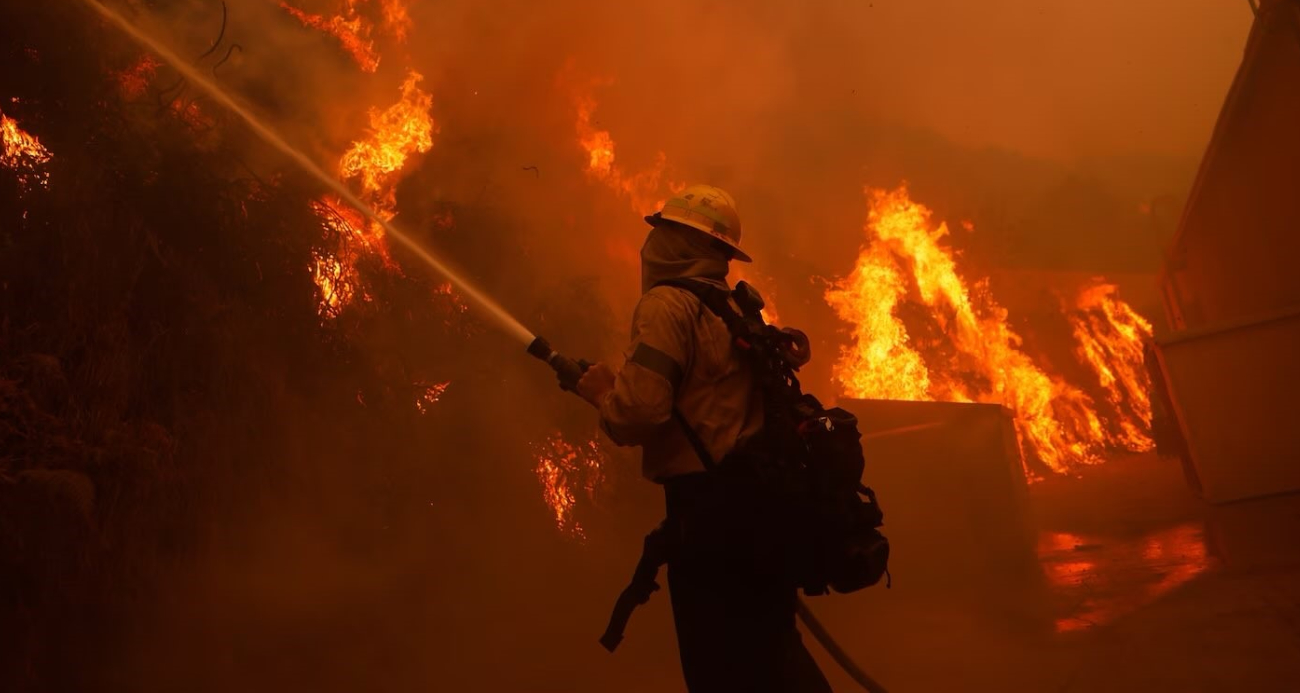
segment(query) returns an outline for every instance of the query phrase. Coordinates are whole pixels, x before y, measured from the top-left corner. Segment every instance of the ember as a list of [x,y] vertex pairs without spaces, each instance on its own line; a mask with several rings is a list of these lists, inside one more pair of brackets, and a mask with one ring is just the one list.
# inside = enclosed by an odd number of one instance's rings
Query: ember
[[150,55],[143,55],[130,67],[118,73],[118,83],[124,96],[133,99],[142,97],[154,79],[161,64],[157,59]]
[[555,433],[537,448],[535,472],[543,488],[543,497],[553,514],[558,530],[578,539],[585,538],[585,532],[574,513],[580,493],[594,501],[604,478],[605,453],[595,439],[576,445],[567,442],[560,433]]
[[428,413],[433,405],[439,401],[450,385],[450,382],[440,382],[442,383],[424,384],[417,384],[417,389],[419,393],[416,403],[417,410],[423,415]]
[[52,156],[39,139],[20,128],[17,122],[0,112],[0,166],[13,170],[17,175],[21,188],[25,190],[33,186],[48,187],[48,172],[44,170],[44,165],[51,160]]

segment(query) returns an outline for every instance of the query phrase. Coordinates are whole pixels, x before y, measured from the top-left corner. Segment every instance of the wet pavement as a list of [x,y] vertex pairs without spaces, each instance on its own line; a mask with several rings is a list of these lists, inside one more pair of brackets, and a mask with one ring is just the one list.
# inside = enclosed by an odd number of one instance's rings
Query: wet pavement
[[1219,507],[1197,506],[1195,519],[1153,529],[1132,540],[1097,541],[1087,537],[1073,548],[1062,548],[1072,540],[1056,534],[1039,545],[1046,575],[1058,575],[1053,591],[1060,599],[1079,598],[1056,622],[1063,648],[1061,691],[1300,691],[1300,495],[1289,495]]
[[1054,628],[1059,634],[1106,625],[1156,602],[1207,571],[1213,564],[1206,547],[1204,523],[1189,522],[1153,531],[1134,539],[1122,539],[1057,532],[1044,532],[1040,535],[1038,551],[1044,575],[1048,582],[1054,599],[1065,607],[1064,613],[1054,620]]
[[[981,599],[935,593],[909,594],[907,588],[866,592],[812,605],[867,669],[895,693],[913,691],[1139,692],[1300,691],[1300,494],[1218,508],[1201,503],[1189,490],[1176,463],[1149,455],[1115,460],[1081,478],[1031,486],[1030,497],[1040,583],[1009,580],[1002,594],[983,589]],[[953,584],[956,589],[972,567],[953,566]],[[832,672],[836,691],[856,690],[851,683]]]
[[[1090,479],[1077,480],[1074,488],[1030,490],[1041,517],[1053,527],[1039,532],[1037,549],[1048,591],[1054,634],[1040,642],[1046,667],[1039,681],[1028,686],[1011,684],[1011,690],[1096,691],[1300,691],[1300,494],[1216,507],[1206,505],[1192,496],[1173,462],[1149,457],[1117,460]],[[1068,493],[1077,507],[1054,515],[1042,505]]]

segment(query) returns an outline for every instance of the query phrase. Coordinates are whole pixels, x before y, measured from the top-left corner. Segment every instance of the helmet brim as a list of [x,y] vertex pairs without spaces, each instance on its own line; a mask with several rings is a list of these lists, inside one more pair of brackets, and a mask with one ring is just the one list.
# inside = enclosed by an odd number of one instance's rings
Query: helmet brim
[[663,218],[660,213],[656,213],[644,217],[645,222],[652,226],[660,226],[671,224],[689,229],[705,235],[725,245],[731,250],[733,259],[752,264],[752,258],[736,244],[726,237],[699,228],[690,224],[670,219]]

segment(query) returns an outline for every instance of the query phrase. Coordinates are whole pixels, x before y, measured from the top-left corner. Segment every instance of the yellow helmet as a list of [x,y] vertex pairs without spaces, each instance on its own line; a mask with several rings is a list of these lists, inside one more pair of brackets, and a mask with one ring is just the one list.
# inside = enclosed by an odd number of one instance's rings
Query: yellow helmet
[[730,248],[734,258],[746,262],[752,262],[751,258],[740,248],[741,226],[734,199],[726,191],[713,186],[697,184],[687,187],[667,201],[660,212],[644,218],[647,222],[653,225],[665,220],[679,223],[706,233]]

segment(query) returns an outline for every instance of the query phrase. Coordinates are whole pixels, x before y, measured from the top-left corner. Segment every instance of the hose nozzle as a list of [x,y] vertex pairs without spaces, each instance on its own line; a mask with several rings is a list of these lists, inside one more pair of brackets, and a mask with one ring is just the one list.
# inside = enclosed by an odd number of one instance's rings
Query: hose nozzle
[[549,343],[543,337],[536,337],[527,348],[527,353],[547,363],[556,373],[561,389],[572,392],[576,392],[577,382],[592,364],[584,360],[574,360],[561,354],[553,349]]

